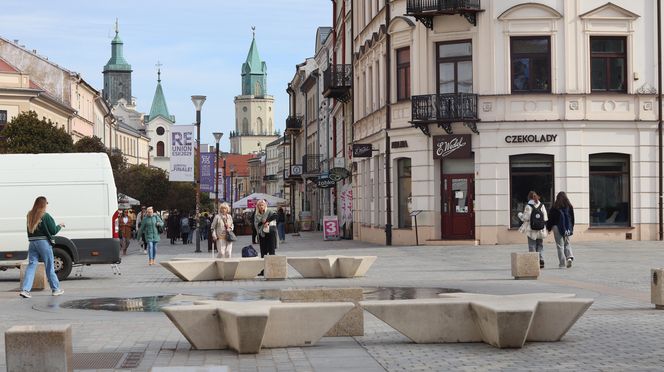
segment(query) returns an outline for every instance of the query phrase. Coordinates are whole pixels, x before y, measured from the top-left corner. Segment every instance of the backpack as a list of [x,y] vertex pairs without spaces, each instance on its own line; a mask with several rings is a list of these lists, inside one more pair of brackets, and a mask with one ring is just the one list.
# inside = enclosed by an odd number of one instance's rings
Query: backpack
[[249,245],[242,248],[242,257],[257,257],[258,255],[257,251],[254,249],[252,245]]
[[537,207],[531,206],[532,210],[530,217],[530,224],[531,230],[541,230],[545,228],[544,214],[543,213],[541,209],[543,205],[542,203]]
[[569,236],[573,235],[573,227],[571,223],[571,217],[569,213],[569,208],[565,208],[560,210],[561,220],[562,230],[561,232],[563,236]]

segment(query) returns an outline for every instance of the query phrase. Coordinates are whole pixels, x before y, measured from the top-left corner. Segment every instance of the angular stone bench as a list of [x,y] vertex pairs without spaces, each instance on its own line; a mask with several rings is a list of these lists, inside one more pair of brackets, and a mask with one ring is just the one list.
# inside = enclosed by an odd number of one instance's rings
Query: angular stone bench
[[[48,281],[45,271],[45,266],[43,262],[39,262],[35,274],[33,284],[31,290],[42,290],[50,287]],[[28,263],[22,263],[20,266],[20,283],[21,287],[22,287]]]
[[324,256],[322,257],[288,257],[288,263],[305,278],[348,278],[365,276],[366,273],[377,258],[376,256]]
[[161,265],[184,281],[200,281],[221,280],[228,281],[255,278],[264,268],[264,262],[262,258],[210,258],[204,259],[190,258],[182,258],[160,262]]
[[516,279],[536,279],[540,276],[539,257],[539,253],[535,252],[511,252],[511,266],[512,276]]
[[416,343],[484,342],[499,348],[521,348],[526,341],[559,341],[578,319],[593,303],[593,299],[576,299],[573,294],[533,294],[506,296],[481,295],[460,293],[443,295],[437,299],[425,299],[382,301],[362,301],[359,305]]
[[72,352],[72,342],[71,325],[29,325],[13,326],[5,332],[5,350],[7,371],[18,372],[52,371],[57,372],[73,371]]
[[240,353],[258,353],[262,347],[271,348],[313,345],[349,311],[355,306],[351,303],[340,302],[320,303],[284,303],[277,301],[232,302],[226,301],[201,301],[189,306],[171,306],[161,309],[196,349],[221,349],[230,348]]
[[267,280],[285,280],[288,276],[288,267],[287,260],[286,256],[270,255],[264,256],[264,264],[265,268],[264,273],[264,278]]

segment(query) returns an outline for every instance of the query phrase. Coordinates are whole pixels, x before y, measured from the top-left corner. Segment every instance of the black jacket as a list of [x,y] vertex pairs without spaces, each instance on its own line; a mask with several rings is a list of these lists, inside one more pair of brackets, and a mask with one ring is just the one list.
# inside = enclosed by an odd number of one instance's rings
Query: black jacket
[[[558,209],[552,207],[549,211],[548,220],[546,224],[547,231],[551,231],[553,226],[558,226],[558,229],[561,233],[564,229],[564,227],[560,225],[562,224],[561,211]],[[571,221],[571,227],[574,227],[575,223],[575,220],[573,207],[570,206],[569,211]]]

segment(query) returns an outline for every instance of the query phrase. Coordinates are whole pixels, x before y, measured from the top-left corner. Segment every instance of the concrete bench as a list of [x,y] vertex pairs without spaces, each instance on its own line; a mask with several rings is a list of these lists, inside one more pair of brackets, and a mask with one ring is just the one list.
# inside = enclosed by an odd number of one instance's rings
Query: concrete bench
[[499,348],[521,348],[526,341],[559,341],[564,335],[592,304],[593,299],[577,299],[571,294],[532,294],[508,296],[461,294],[445,294],[437,299],[396,300],[392,301],[362,301],[359,305],[416,343],[483,342]]
[[511,266],[512,276],[516,279],[537,279],[540,274],[539,257],[539,253],[535,252],[511,252]]
[[364,296],[362,288],[307,288],[305,289],[286,289],[280,291],[280,300],[284,302],[351,302],[355,305],[354,309],[350,311],[324,335],[330,337],[349,336],[364,336],[364,316],[362,308],[359,306],[359,302],[363,300]]
[[305,278],[348,278],[365,276],[367,272],[376,259],[376,256],[324,256],[322,257],[288,257],[288,263]]
[[264,278],[267,280],[285,280],[288,276],[288,267],[287,260],[286,256],[269,255],[264,257],[264,263],[265,267],[264,274]]
[[[42,290],[50,287],[48,281],[45,271],[45,266],[43,262],[39,262],[35,274],[33,284],[31,290]],[[22,287],[28,263],[27,262],[20,265],[20,283]]]
[[16,372],[60,372],[73,371],[72,352],[72,337],[70,325],[21,325],[12,327],[5,332],[5,350],[7,371]]
[[313,345],[350,310],[355,306],[351,303],[340,302],[320,303],[284,303],[276,301],[231,302],[226,301],[200,301],[191,306],[169,306],[162,309],[170,319],[196,349],[229,348],[241,353],[258,353],[262,347],[271,348]]
[[182,258],[160,262],[161,265],[184,281],[200,281],[221,280],[228,281],[255,278],[264,268],[264,262],[262,258],[190,258]]

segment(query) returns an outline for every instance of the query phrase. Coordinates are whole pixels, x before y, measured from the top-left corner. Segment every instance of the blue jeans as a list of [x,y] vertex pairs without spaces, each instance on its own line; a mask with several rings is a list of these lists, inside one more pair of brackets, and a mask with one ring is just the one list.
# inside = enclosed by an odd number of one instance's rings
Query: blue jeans
[[277,226],[279,238],[279,240],[284,241],[285,241],[285,223],[278,223]]
[[150,260],[154,260],[156,255],[157,247],[157,241],[149,241],[151,242],[147,242],[148,257]]
[[527,237],[528,243],[529,252],[538,252],[540,261],[543,261],[543,239],[532,239],[529,237]]
[[23,284],[21,290],[28,292],[32,289],[32,287],[34,280],[35,272],[37,268],[40,257],[45,265],[45,273],[52,291],[58,290],[60,286],[54,267],[54,258],[52,248],[47,240],[46,239],[30,241],[28,253],[28,265],[26,269]]

